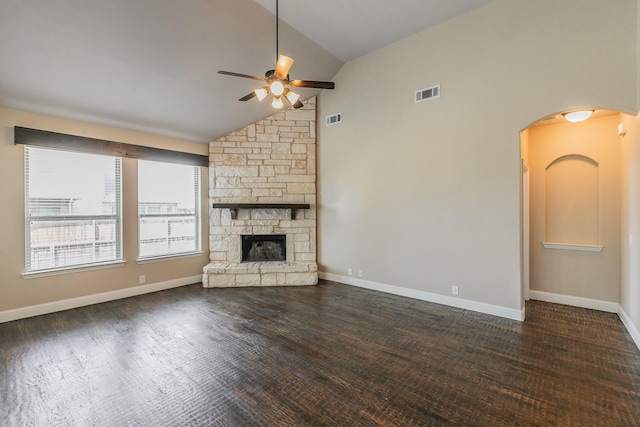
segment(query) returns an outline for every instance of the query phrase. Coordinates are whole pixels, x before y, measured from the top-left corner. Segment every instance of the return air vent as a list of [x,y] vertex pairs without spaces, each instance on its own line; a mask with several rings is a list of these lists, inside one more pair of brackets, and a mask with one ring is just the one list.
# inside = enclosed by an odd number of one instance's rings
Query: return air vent
[[326,116],[326,126],[329,126],[341,123],[342,119],[342,115],[341,113],[337,113],[337,114]]
[[424,100],[435,98],[440,98],[440,85],[436,85],[431,87],[419,90],[415,92],[414,102],[416,103],[426,101]]

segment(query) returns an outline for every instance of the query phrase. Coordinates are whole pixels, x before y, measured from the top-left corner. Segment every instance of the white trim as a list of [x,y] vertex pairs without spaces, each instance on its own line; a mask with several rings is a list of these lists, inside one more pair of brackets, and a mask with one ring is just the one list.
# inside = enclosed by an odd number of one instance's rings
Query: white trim
[[530,298],[534,300],[560,304],[603,311],[613,313],[618,313],[618,303],[567,295],[534,290],[530,290]]
[[593,245],[582,245],[576,244],[560,243],[542,242],[544,248],[548,249],[571,250],[576,251],[599,252],[603,251],[603,246]]
[[520,310],[469,300],[422,291],[391,285],[380,283],[357,278],[344,276],[323,272],[319,272],[319,277],[323,279],[363,288],[421,300],[483,313],[519,321],[523,321],[525,317],[524,307]]
[[83,266],[77,266],[58,268],[59,269],[42,270],[22,273],[23,279],[27,280],[37,278],[59,275],[63,275],[94,270],[97,270],[109,268],[121,267],[125,265],[127,261],[119,260],[110,262],[92,264]]
[[640,351],[640,333],[630,318],[621,306],[619,306],[618,314],[622,322],[631,336],[634,342]]
[[150,257],[143,258],[139,258],[136,260],[137,264],[144,264],[148,263],[161,262],[169,260],[176,259],[195,257],[203,255],[205,253],[202,251],[198,251],[194,252],[190,252],[175,254],[166,255]]
[[71,309],[94,304],[145,294],[168,289],[198,283],[202,281],[202,275],[182,278],[150,284],[137,286],[106,292],[68,299],[24,307],[10,310],[0,311],[0,323]]

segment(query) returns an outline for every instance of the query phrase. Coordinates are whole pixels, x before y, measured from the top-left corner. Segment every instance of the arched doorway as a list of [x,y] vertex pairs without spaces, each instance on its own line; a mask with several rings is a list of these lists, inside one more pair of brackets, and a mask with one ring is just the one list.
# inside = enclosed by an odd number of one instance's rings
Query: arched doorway
[[561,114],[552,115],[534,123],[521,132],[522,184],[523,297],[607,311],[616,312],[620,296],[620,160],[620,147],[617,129],[620,122],[620,113],[606,110],[596,110],[592,117],[580,123],[568,123]]

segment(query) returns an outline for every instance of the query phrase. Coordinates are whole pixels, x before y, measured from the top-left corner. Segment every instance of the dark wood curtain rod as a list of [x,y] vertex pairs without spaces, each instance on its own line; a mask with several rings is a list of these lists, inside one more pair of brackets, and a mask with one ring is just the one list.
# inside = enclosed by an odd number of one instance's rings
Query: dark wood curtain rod
[[210,166],[208,156],[163,149],[90,138],[59,133],[16,126],[14,130],[14,144],[19,144],[87,153],[139,159],[206,167]]

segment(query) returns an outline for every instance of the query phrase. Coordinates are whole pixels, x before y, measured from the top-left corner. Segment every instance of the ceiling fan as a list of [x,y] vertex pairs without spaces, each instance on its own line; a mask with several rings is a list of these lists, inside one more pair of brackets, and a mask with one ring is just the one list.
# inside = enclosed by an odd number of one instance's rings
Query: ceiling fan
[[247,101],[255,97],[261,102],[271,93],[273,97],[272,107],[276,109],[281,109],[284,105],[282,98],[283,97],[296,109],[301,108],[303,105],[299,99],[300,95],[289,88],[289,86],[304,88],[334,89],[336,85],[332,82],[304,80],[291,80],[288,73],[294,62],[293,58],[283,55],[279,55],[278,37],[279,29],[278,0],[276,0],[275,16],[276,36],[276,65],[275,69],[269,70],[265,73],[265,77],[261,77],[220,70],[219,74],[251,79],[265,82],[266,85],[258,88],[245,96],[239,99],[239,101]]

